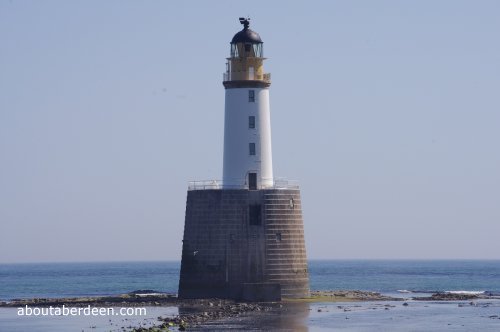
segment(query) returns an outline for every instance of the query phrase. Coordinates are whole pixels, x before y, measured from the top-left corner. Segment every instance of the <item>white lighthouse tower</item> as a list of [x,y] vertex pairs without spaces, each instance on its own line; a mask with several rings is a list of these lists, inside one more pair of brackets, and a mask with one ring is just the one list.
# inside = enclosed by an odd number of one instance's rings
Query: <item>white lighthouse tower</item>
[[273,177],[271,142],[270,107],[269,100],[270,74],[264,73],[263,64],[263,43],[258,33],[249,29],[249,19],[240,18],[240,22],[245,27],[241,31],[235,34],[230,44],[230,56],[227,60],[227,70],[224,74],[225,100],[224,150],[223,163],[223,188],[228,189],[246,188],[252,190],[271,188],[274,184]]
[[222,188],[216,180],[191,182],[188,186],[178,294],[179,298],[227,298],[254,301],[276,301],[285,298],[300,298],[309,297],[309,278],[302,217],[302,206],[299,186],[285,181],[276,182],[273,178],[269,97],[270,76],[263,71],[263,42],[257,33],[249,29],[249,19],[239,18],[245,28],[235,34],[230,43],[231,49],[223,82],[225,89],[225,113],[223,175]]

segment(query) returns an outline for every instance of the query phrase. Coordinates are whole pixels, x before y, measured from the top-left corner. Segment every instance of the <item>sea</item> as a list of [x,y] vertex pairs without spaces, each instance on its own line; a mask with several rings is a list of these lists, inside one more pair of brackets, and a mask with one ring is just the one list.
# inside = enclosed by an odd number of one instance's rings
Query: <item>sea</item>
[[[303,322],[290,330],[319,331],[335,330],[348,331],[392,330],[397,331],[464,331],[483,330],[500,331],[500,303],[496,300],[478,301],[473,303],[456,301],[442,303],[411,301],[409,297],[437,292],[451,292],[469,294],[484,294],[500,296],[500,260],[310,260],[309,264],[310,290],[360,290],[377,292],[387,295],[404,298],[408,306],[402,307],[400,302],[395,302],[393,308],[381,303],[376,305],[372,303],[353,304],[321,303],[310,304],[304,311],[307,315],[300,315]],[[0,264],[0,301],[9,301],[15,299],[75,297],[123,294],[138,290],[148,290],[165,293],[177,293],[180,261],[160,262],[37,263]],[[15,314],[15,308],[0,308],[0,331],[113,331],[111,319],[81,317],[74,319],[39,317],[22,317]],[[151,308],[148,318],[151,322],[160,314],[177,315],[177,308]],[[139,323],[147,318],[136,318]]]

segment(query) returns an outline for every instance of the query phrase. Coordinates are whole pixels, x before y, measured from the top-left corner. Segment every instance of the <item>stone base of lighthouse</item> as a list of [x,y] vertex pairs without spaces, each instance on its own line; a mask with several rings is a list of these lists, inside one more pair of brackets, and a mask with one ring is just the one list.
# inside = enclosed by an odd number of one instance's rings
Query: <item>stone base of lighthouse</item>
[[270,301],[285,298],[301,298],[309,296],[309,280],[305,246],[300,194],[299,189],[267,189],[257,190],[210,189],[208,190],[188,190],[179,287],[179,298],[225,298],[260,301]]

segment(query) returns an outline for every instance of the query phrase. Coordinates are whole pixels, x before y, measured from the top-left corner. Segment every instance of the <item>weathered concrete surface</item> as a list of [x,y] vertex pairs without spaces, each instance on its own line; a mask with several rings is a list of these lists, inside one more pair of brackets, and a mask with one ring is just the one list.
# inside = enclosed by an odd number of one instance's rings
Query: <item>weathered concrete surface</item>
[[[309,285],[301,206],[300,193],[299,189],[225,190],[196,190],[188,191],[179,290],[179,298],[228,298],[239,299],[243,298],[243,284],[263,284],[261,292],[265,293],[265,284],[279,284],[282,298],[297,298],[309,296]],[[275,293],[269,293],[272,298],[276,297]]]

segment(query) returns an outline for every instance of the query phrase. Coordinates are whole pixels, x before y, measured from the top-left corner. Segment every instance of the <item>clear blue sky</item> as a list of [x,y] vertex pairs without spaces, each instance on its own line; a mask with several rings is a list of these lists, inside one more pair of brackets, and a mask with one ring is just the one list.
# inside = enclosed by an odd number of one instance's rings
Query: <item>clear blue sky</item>
[[180,260],[187,183],[191,180],[221,179],[222,165],[224,90],[221,82],[231,38],[239,29],[238,16],[251,16],[251,27],[263,38],[267,72],[272,72],[271,102],[274,167],[275,175],[297,180],[301,183],[308,257],[318,258],[500,258],[500,46],[498,42],[500,1],[315,1],[291,2],[249,1],[0,1],[0,262],[126,260]]

